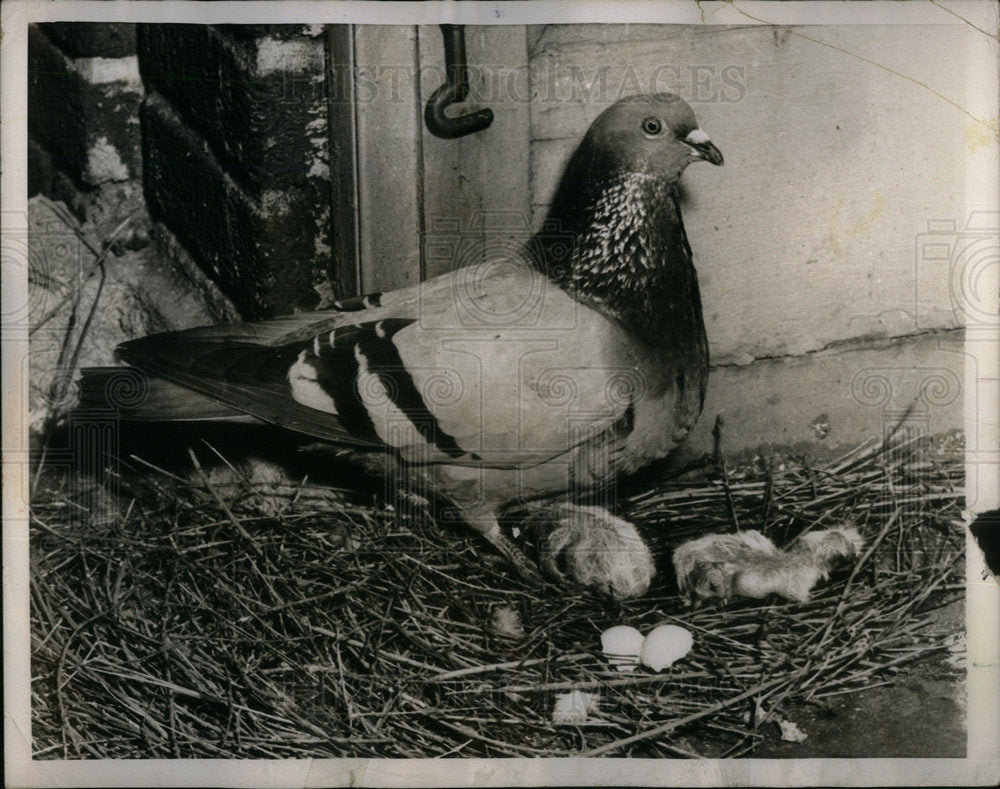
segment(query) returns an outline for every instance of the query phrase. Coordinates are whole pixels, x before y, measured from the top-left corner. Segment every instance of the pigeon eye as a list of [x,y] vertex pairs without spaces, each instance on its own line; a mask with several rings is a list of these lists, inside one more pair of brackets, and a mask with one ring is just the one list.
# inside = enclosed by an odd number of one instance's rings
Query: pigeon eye
[[659,136],[663,131],[663,125],[661,120],[652,116],[650,116],[643,119],[641,126],[644,133],[648,136]]

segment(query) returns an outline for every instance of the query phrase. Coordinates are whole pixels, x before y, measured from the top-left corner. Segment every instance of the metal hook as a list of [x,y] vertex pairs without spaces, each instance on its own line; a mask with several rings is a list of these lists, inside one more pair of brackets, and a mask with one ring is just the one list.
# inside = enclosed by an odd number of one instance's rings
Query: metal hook
[[469,114],[450,117],[445,114],[445,109],[466,99],[469,90],[466,51],[463,25],[442,24],[440,27],[443,35],[447,82],[434,91],[426,104],[424,116],[428,130],[437,137],[451,139],[471,134],[489,127],[495,117],[490,109],[480,110]]

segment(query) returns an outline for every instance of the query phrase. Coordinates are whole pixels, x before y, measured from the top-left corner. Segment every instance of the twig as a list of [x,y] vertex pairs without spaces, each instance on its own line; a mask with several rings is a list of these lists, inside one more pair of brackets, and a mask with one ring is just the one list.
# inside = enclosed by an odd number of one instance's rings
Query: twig
[[787,682],[788,678],[782,677],[765,681],[738,695],[716,703],[696,713],[675,719],[625,738],[600,746],[581,755],[591,757],[607,754],[636,743],[654,737],[671,733],[679,727],[720,711],[752,697],[781,683]]

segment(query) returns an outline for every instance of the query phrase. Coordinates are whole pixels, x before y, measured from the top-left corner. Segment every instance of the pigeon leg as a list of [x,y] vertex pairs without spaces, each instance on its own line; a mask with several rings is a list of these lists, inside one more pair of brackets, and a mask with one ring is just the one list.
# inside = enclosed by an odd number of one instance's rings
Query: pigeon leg
[[524,581],[534,585],[543,585],[545,581],[537,568],[519,548],[508,538],[503,534],[498,521],[494,514],[467,517],[467,521],[472,528],[489,542],[500,553],[510,562]]
[[446,520],[454,522],[456,517],[478,534],[485,538],[493,547],[511,563],[523,580],[534,585],[544,584],[543,577],[535,565],[510,539],[505,536],[494,513],[490,511],[469,512],[447,507],[446,512],[436,512],[431,500],[412,491],[404,490],[398,492],[396,499],[401,511],[406,511],[412,514],[418,513],[437,522],[439,515],[444,515]]

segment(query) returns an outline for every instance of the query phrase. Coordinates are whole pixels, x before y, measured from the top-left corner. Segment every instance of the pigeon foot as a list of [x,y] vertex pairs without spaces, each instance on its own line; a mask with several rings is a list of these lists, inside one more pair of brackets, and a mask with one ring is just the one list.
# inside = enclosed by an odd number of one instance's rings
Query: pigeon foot
[[641,596],[648,590],[656,571],[651,552],[633,525],[598,507],[565,504],[533,507],[524,525],[537,540],[540,563],[544,571],[563,583],[570,583],[600,592],[620,600]]

